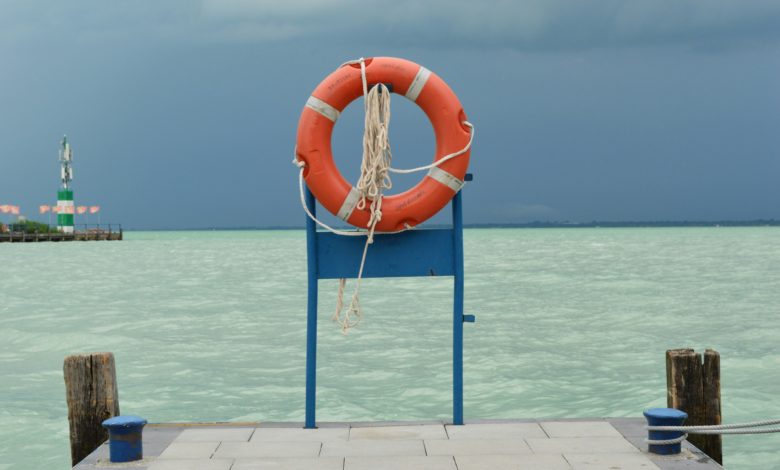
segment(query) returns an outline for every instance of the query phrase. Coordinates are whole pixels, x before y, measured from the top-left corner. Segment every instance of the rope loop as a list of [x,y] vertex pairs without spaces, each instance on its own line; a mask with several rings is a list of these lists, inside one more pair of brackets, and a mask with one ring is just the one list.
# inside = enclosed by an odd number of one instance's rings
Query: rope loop
[[688,438],[688,434],[686,433],[676,438],[664,440],[657,440],[645,439],[645,442],[649,445],[668,445],[677,444],[682,442]]

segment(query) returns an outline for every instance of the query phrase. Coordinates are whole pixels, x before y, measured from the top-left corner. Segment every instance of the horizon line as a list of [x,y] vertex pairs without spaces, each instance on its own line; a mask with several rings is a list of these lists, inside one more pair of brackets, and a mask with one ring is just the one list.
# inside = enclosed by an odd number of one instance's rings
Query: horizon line
[[[465,223],[463,228],[643,228],[706,227],[755,227],[780,226],[780,219],[769,218],[768,219],[734,220],[690,220],[676,221],[672,220],[658,221],[597,221],[583,222],[561,221],[540,221],[509,223]],[[305,225],[279,225],[257,226],[247,225],[249,226],[210,226],[173,228],[169,227],[153,228],[122,228],[126,231],[248,231],[281,230],[305,230]],[[430,224],[425,228],[438,228],[449,227],[449,224]],[[355,229],[351,226],[341,226],[333,228],[342,229]]]

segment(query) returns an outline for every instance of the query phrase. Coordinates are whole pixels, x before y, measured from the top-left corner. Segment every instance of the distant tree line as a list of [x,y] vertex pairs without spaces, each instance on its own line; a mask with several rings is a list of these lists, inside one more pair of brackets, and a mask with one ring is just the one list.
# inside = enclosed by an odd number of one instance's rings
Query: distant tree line
[[0,231],[5,232],[13,232],[18,233],[22,232],[30,234],[39,233],[54,233],[58,231],[56,228],[43,223],[27,220],[9,224],[0,228]]

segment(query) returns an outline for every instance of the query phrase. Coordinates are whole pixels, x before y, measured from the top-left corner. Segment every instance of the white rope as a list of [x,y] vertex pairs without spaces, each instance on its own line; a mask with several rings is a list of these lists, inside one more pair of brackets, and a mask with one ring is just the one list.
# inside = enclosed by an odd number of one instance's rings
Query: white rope
[[780,428],[776,427],[766,427],[769,426],[780,424],[780,419],[774,419],[754,422],[714,425],[688,426],[646,426],[647,431],[678,432],[684,432],[684,434],[674,439],[662,440],[654,440],[646,439],[646,442],[651,445],[661,445],[676,444],[685,440],[689,434],[715,435],[760,434],[776,433],[780,432]]
[[688,434],[686,433],[676,438],[664,440],[655,440],[645,439],[645,442],[650,445],[668,445],[677,444],[682,442],[688,438]]
[[388,173],[392,156],[389,142],[390,92],[384,84],[378,84],[368,91],[365,62],[361,57],[360,62],[365,114],[363,142],[363,155],[361,165],[361,174],[356,186],[359,198],[356,208],[363,211],[368,206],[370,213],[366,242],[364,246],[354,292],[349,305],[342,318],[343,291],[346,280],[340,278],[338,306],[332,320],[341,326],[343,334],[347,334],[350,328],[357,326],[362,318],[362,311],[359,299],[359,293],[369,245],[373,243],[376,225],[381,221],[382,215],[381,209],[383,197],[382,190],[393,188]]
[[[460,150],[445,156],[437,160],[430,164],[409,169],[400,169],[388,167],[387,171],[392,173],[405,174],[429,170],[434,167],[436,167],[452,159],[464,154],[470,150],[474,138],[475,130],[473,124],[468,121],[464,121],[461,123],[469,128],[470,134],[469,140],[465,147]],[[365,62],[364,58],[344,62],[339,68],[349,65],[361,64],[361,71],[363,84],[364,98],[366,95],[367,83],[365,73]],[[389,117],[389,109],[388,111],[388,119]],[[389,97],[388,99],[388,106],[389,104]]]
[[304,210],[310,219],[323,228],[335,234],[346,236],[362,236],[366,235],[366,232],[358,229],[349,231],[339,230],[331,227],[318,219],[312,214],[305,201],[304,182],[303,174],[306,165],[305,162],[297,160],[297,158],[294,158],[292,163],[299,167],[299,180],[300,200]]
[[[373,243],[376,225],[382,220],[382,190],[393,188],[389,173],[407,174],[431,169],[468,152],[471,147],[474,136],[474,127],[468,120],[461,123],[470,129],[469,142],[460,150],[445,156],[428,165],[409,169],[396,169],[391,167],[392,154],[389,143],[390,93],[387,87],[380,83],[368,90],[365,58],[344,62],[341,66],[360,64],[364,100],[365,120],[363,143],[363,158],[361,164],[361,175],[356,186],[359,196],[356,208],[363,210],[368,206],[370,213],[367,230],[346,231],[335,229],[317,219],[308,208],[305,199],[303,175],[306,163],[294,157],[293,162],[299,169],[299,185],[301,204],[308,217],[321,227],[338,235],[367,237],[363,252],[353,295],[349,306],[342,317],[344,291],[347,279],[339,279],[339,285],[336,310],[331,319],[340,325],[344,335],[362,319],[362,311],[359,301],[359,294],[365,262],[369,245]],[[398,233],[414,228],[406,224],[404,228],[398,231],[385,233]]]
[[473,141],[475,132],[474,126],[468,121],[463,121],[462,124],[470,128],[470,135],[469,140],[465,147],[458,151],[445,156],[428,165],[418,167],[409,169],[403,169],[389,168],[388,171],[393,173],[406,174],[428,170],[434,167],[437,167],[444,163],[469,151]]
[[780,432],[780,428],[764,428],[760,429],[742,428],[737,429],[711,430],[692,430],[688,432],[690,433],[708,435],[713,435],[720,434],[724,435],[733,434],[761,434],[776,433]]
[[711,430],[724,430],[746,428],[765,427],[780,424],[780,419],[773,419],[753,422],[713,425],[687,426],[647,426],[646,428],[650,431],[690,431],[688,432]]

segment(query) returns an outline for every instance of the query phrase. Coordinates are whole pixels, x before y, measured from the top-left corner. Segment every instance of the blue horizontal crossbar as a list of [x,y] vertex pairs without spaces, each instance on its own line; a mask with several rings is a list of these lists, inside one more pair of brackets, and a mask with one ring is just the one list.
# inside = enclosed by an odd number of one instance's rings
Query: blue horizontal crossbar
[[[453,229],[419,229],[396,234],[375,234],[373,244],[369,247],[363,274],[363,278],[386,277],[454,276],[453,241]],[[366,238],[342,236],[327,232],[317,232],[316,240],[317,278],[322,279],[357,278]]]

